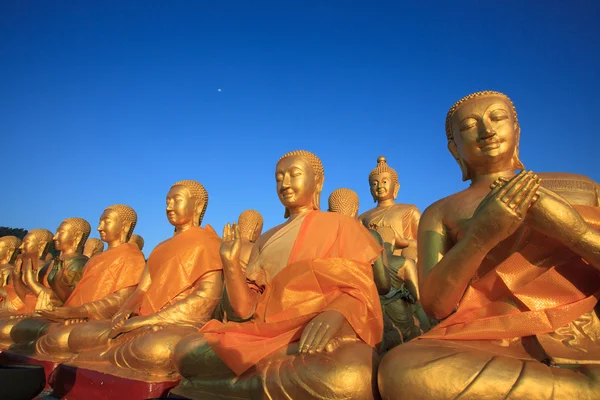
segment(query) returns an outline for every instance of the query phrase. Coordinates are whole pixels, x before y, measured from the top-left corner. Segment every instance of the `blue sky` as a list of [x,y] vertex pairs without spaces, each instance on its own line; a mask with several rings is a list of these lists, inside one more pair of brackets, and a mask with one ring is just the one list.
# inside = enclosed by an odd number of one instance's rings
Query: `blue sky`
[[104,207],[116,203],[130,204],[139,213],[137,232],[146,238],[145,254],[173,233],[164,212],[166,191],[177,180],[194,179],[204,184],[211,196],[205,220],[220,233],[223,225],[248,208],[258,209],[265,217],[265,229],[283,221],[283,209],[275,194],[274,166],[281,155],[293,149],[307,149],[322,157],[326,173],[322,206],[333,189],[345,186],[359,192],[362,213],[374,205],[368,191],[368,174],[382,153],[399,174],[401,185],[398,201],[416,204],[422,211],[434,201],[464,188],[459,169],[445,147],[444,118],[449,107],[462,96],[489,88],[507,93],[516,104],[522,128],[521,159],[531,170],[578,172],[600,181],[600,169],[595,156],[600,148],[596,120],[600,104],[600,7],[594,1],[506,1],[498,3],[475,1],[439,2],[399,2],[305,1],[241,2],[154,1],[52,2],[8,1],[0,2],[0,126],[5,176],[0,204],[0,225],[30,229],[42,227],[54,230],[65,217],[85,217],[95,229]]

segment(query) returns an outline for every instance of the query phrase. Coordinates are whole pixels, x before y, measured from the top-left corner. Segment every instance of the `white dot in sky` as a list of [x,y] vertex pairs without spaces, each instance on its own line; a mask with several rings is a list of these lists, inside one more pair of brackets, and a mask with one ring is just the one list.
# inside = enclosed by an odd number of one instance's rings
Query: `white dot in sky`
[[219,92],[223,91],[219,88],[218,91]]

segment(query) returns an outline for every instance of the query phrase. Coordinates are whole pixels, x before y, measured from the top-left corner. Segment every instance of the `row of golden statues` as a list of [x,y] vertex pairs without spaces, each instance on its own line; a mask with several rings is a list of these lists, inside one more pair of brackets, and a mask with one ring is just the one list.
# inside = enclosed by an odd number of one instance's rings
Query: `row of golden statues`
[[[166,216],[175,229],[174,236],[156,246],[146,262],[141,251],[142,241],[132,239],[137,217],[133,209],[124,205],[109,206],[101,216],[98,231],[108,250],[94,254],[88,237],[92,228],[80,217],[63,220],[55,235],[44,229],[31,230],[21,243],[19,259],[15,261],[18,238],[0,238],[1,292],[0,344],[7,351],[149,382],[183,379],[172,393],[189,398],[356,399],[448,399],[457,397],[496,399],[594,399],[600,392],[600,322],[597,315],[600,292],[600,214],[598,184],[585,176],[562,173],[534,173],[525,169],[519,157],[519,124],[513,102],[503,93],[488,91],[468,95],[452,106],[445,119],[448,148],[471,186],[431,205],[421,214],[415,206],[395,203],[399,188],[398,175],[381,156],[368,181],[377,206],[358,217],[358,195],[349,189],[337,189],[330,194],[327,213],[319,211],[325,173],[319,157],[305,150],[286,153],[276,164],[277,195],[285,209],[285,222],[262,234],[263,221],[259,211],[246,210],[219,235],[209,226],[200,226],[208,205],[208,193],[199,182],[188,180],[175,183],[167,194]],[[47,262],[46,253],[52,239],[61,255]]]

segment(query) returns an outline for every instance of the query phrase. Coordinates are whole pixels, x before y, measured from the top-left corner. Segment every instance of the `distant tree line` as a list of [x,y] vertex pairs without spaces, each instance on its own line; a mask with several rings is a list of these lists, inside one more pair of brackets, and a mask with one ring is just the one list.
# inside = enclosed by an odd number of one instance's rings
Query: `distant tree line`
[[[2,226],[0,226],[0,237],[7,236],[14,236],[22,240],[28,232],[27,230],[20,228],[13,228]],[[51,242],[49,251],[54,257],[58,256],[59,252],[55,249],[54,242]]]

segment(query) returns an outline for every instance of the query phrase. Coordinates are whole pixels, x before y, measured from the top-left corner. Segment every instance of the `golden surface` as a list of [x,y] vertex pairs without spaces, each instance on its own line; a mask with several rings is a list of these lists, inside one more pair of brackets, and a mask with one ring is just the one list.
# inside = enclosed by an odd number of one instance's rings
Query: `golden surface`
[[[356,399],[374,399],[373,380],[378,359],[370,346],[360,341],[342,314],[336,311],[325,311],[316,315],[303,331],[299,342],[293,342],[266,356],[239,377],[217,356],[201,334],[189,335],[176,346],[175,363],[184,379],[173,393],[195,399],[213,398],[228,399],[253,398],[300,399],[320,397],[331,399],[351,398]],[[324,172],[321,162],[314,154],[304,151],[294,151],[283,156],[277,164],[276,171],[277,193],[285,209],[286,222],[268,231],[260,237],[254,247],[244,275],[240,260],[241,246],[240,226],[228,224],[224,229],[221,253],[229,302],[236,315],[244,319],[251,318],[255,312],[261,291],[252,288],[269,286],[287,264],[304,219],[309,213],[320,208],[320,195],[323,186]],[[255,323],[251,321],[239,324],[250,324]]]
[[104,251],[104,243],[99,239],[95,238],[92,238],[88,239],[85,245],[83,253],[86,257],[90,258]]
[[415,205],[395,203],[400,187],[397,172],[388,165],[385,157],[380,156],[377,161],[377,165],[371,172],[369,176],[370,191],[374,201],[378,206],[360,215],[359,220],[368,228],[390,227],[394,232],[392,245],[395,253],[403,255],[416,261],[417,253],[417,246],[416,242],[418,225],[421,214]]
[[143,250],[144,244],[145,243],[143,238],[142,236],[137,234],[133,234],[130,239],[129,242],[134,243],[137,245],[140,250]]
[[[515,169],[524,169],[519,157],[519,126],[515,109],[508,97],[497,92],[479,92],[461,99],[449,111],[446,123],[449,150],[461,168],[464,180],[471,180],[471,187],[428,206],[421,219],[418,238],[421,297],[424,308],[437,318],[443,320],[468,307],[474,307],[473,316],[478,305],[465,303],[463,295],[476,293],[472,288],[481,277],[493,277],[496,265],[505,265],[509,257],[543,233],[547,239],[535,241],[538,251],[547,251],[553,254],[560,250],[574,259],[580,257],[592,267],[600,269],[600,234],[585,221],[569,202],[548,189],[552,187],[574,203],[597,206],[596,184],[589,185],[591,190],[581,190],[581,178],[563,175],[546,187],[538,175],[525,171],[515,176]],[[501,340],[476,339],[488,335],[492,322],[481,321],[484,328],[480,332],[461,330],[453,332],[458,337],[463,336],[469,340],[441,340],[449,331],[437,327],[417,340],[394,349],[387,353],[380,366],[378,380],[383,399],[442,399],[465,398],[504,399],[595,399],[600,392],[600,325],[593,309],[552,333],[529,336],[514,335]],[[509,336],[520,329],[541,329],[535,326],[511,325],[519,315],[518,311],[498,332]],[[559,293],[562,288],[547,286],[540,292],[528,294],[528,300],[534,304],[537,296],[552,296],[553,292]],[[506,307],[515,307],[524,313],[529,308],[507,298]],[[571,282],[579,282],[578,275],[591,273],[583,270],[572,271]],[[485,290],[501,290],[493,287]]]
[[[208,320],[220,298],[223,284],[221,270],[210,270],[155,313],[147,315],[140,315],[139,310],[146,293],[154,289],[153,285],[166,285],[161,281],[153,281],[147,264],[137,288],[126,296],[117,295],[106,305],[116,312],[108,316],[111,320],[86,322],[71,328],[66,344],[76,357],[71,358],[70,363],[87,368],[114,374],[123,377],[147,381],[163,381],[176,378],[175,369],[172,363],[172,353],[175,346],[182,337],[197,330]],[[175,228],[175,236],[158,246],[164,246],[175,238],[191,229],[198,229],[208,205],[208,193],[199,182],[186,180],[178,182],[172,186],[168,194],[166,211],[168,220]],[[54,340],[51,344],[57,347],[64,346],[66,341],[61,337]],[[185,259],[180,259],[181,266],[194,261]],[[178,249],[184,254],[194,254],[188,249]],[[129,237],[121,236],[121,240],[129,240]],[[187,246],[200,244],[191,242]],[[148,262],[152,262],[152,253]],[[120,307],[113,307],[118,302]],[[38,350],[43,351],[39,345]]]

